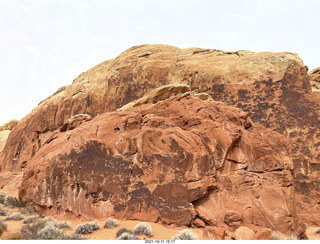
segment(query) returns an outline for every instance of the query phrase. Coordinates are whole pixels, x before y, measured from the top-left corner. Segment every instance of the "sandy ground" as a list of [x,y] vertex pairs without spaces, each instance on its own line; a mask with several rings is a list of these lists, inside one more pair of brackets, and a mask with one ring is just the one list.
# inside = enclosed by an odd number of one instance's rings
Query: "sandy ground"
[[[90,234],[82,235],[89,240],[116,240],[116,232],[121,228],[126,228],[132,231],[136,224],[140,223],[142,221],[138,221],[130,220],[124,221],[118,220],[118,226],[110,229],[103,228],[105,222],[107,218],[96,221],[100,224],[100,229]],[[163,224],[158,223],[148,222],[151,226],[153,231],[153,236],[150,238],[144,235],[139,235],[140,239],[146,238],[148,240],[169,240],[178,233],[187,227],[167,226]],[[71,223],[72,229],[67,229],[64,231],[68,234],[73,234],[77,226],[93,220],[90,219],[86,219],[75,216],[71,214],[65,214],[56,215],[52,212],[44,212],[45,216],[50,217],[62,221],[67,221]],[[24,224],[20,221],[11,220],[4,222],[8,225],[8,229],[3,234],[0,238],[0,240],[5,240],[11,235],[15,233],[19,233],[21,228]],[[309,240],[320,240],[320,234],[316,234],[316,230],[320,228],[316,226],[309,226],[306,231]],[[197,234],[200,240],[204,240],[203,232],[203,228],[188,228]],[[19,210],[18,208],[11,209],[6,207],[2,204],[0,204],[0,207],[5,207],[8,211],[8,215]],[[6,216],[0,216],[0,219],[4,219]],[[27,217],[35,214],[28,214],[30,215],[24,215]],[[0,191],[4,191],[2,188]]]
[[[130,230],[133,230],[134,226],[142,221],[126,220],[128,221],[118,221],[118,226],[110,229],[103,228],[106,219],[97,221],[100,226],[100,229],[90,234],[82,235],[89,240],[116,240],[116,233],[119,229],[124,227]],[[169,227],[162,224],[147,222],[151,225],[153,232],[153,236],[150,238],[144,235],[139,235],[140,240],[144,238],[152,240],[169,240],[178,233],[187,227]],[[92,220],[87,220],[68,216],[62,215],[47,215],[46,213],[46,217],[52,217],[58,220],[63,221],[67,221],[71,223],[73,229],[67,229],[64,231],[68,234],[73,234],[77,226],[77,225],[86,223]],[[6,240],[9,236],[15,233],[19,233],[21,228],[24,224],[20,221],[11,220],[4,222],[8,225],[8,229],[3,234],[1,238],[2,240]],[[192,228],[188,228],[198,235],[199,239],[203,239],[203,234],[202,236],[203,229],[199,228],[198,229]],[[20,210],[17,208],[15,209],[8,209],[10,214]],[[0,216],[0,219],[4,219],[6,216]],[[27,217],[32,215],[24,215]]]

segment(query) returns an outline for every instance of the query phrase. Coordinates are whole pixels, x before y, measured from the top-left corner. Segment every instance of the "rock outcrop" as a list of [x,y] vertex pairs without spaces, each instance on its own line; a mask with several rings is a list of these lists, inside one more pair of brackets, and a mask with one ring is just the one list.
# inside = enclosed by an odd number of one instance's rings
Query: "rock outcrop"
[[311,85],[313,91],[315,91],[319,92],[320,90],[320,68],[317,68],[308,73],[309,78]]
[[10,132],[11,132],[18,123],[20,121],[16,120],[12,120],[7,123],[1,126],[0,127],[0,152],[2,151],[4,147]]
[[283,233],[295,233],[297,226],[297,220],[294,203],[293,164],[291,159],[289,142],[284,136],[251,122],[247,112],[210,99],[203,100],[192,93],[187,85],[171,85],[163,86],[119,111],[105,113],[69,129],[58,129],[48,134],[40,148],[28,163],[19,192],[20,198],[57,211],[68,211],[90,217],[101,217],[114,216],[121,219],[135,219],[153,221],[160,221],[167,224],[191,225],[196,217],[210,225],[232,229],[243,225],[272,228]]
[[[94,117],[109,111],[114,111],[136,99],[140,98],[149,91],[164,85],[168,84],[172,81],[190,85],[192,91],[210,94],[215,101],[222,101],[242,109],[247,112],[253,121],[280,133],[291,140],[294,169],[294,183],[296,191],[296,206],[301,220],[307,223],[320,225],[320,211],[319,207],[320,197],[319,179],[320,171],[319,163],[320,159],[320,134],[318,130],[320,122],[320,99],[319,92],[312,92],[306,68],[297,55],[290,53],[256,53],[248,51],[228,52],[218,50],[194,48],[182,49],[170,46],[158,45],[145,45],[131,48],[120,55],[115,59],[104,62],[82,74],[75,80],[72,85],[60,88],[55,94],[45,100],[18,124],[10,134],[5,147],[0,156],[0,171],[19,171],[29,164],[44,144],[47,136],[62,126],[66,120],[77,114],[87,114]],[[208,201],[213,201],[212,197],[208,197]]]

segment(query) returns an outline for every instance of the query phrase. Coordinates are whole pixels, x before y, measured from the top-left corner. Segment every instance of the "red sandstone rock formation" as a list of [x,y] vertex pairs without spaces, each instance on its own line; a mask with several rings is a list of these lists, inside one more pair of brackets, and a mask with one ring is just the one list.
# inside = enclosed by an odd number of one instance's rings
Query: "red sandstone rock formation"
[[[115,59],[104,62],[82,74],[74,81],[72,85],[61,88],[53,95],[44,101],[18,124],[10,134],[4,150],[0,155],[0,171],[18,171],[26,167],[45,143],[49,134],[54,138],[53,132],[64,124],[66,120],[77,114],[87,114],[93,117],[108,111],[113,111],[134,100],[141,97],[147,92],[155,88],[173,81],[190,84],[192,91],[209,93],[216,101],[223,101],[230,105],[238,107],[248,112],[253,121],[259,123],[276,131],[291,139],[292,151],[294,166],[294,183],[296,190],[296,204],[300,219],[309,224],[320,224],[320,214],[319,163],[320,159],[319,148],[320,134],[318,130],[319,124],[319,110],[320,99],[319,92],[312,92],[306,69],[302,62],[295,54],[287,53],[255,53],[247,51],[229,52],[197,48],[181,49],[169,46],[157,45],[146,45],[131,48]],[[208,202],[215,200],[208,196]],[[236,183],[238,179],[234,178],[232,183]],[[228,202],[228,195],[223,199]],[[283,202],[280,197],[279,204]]]
[[[201,100],[189,92],[178,95],[179,91],[183,92],[189,88],[180,84],[177,89],[173,85],[163,87],[121,111],[104,113],[69,130],[58,129],[48,134],[40,148],[28,163],[18,195],[25,200],[60,211],[69,211],[91,217],[106,217],[111,215],[123,219],[136,219],[163,222],[167,224],[190,225],[197,216],[210,225],[234,229],[243,225],[271,228],[286,233],[293,233],[297,228],[297,221],[294,204],[294,192],[292,172],[293,168],[288,140],[276,132],[251,123],[247,113],[223,103],[210,100]],[[170,99],[170,91],[174,93]],[[159,98],[164,96],[164,102]]]

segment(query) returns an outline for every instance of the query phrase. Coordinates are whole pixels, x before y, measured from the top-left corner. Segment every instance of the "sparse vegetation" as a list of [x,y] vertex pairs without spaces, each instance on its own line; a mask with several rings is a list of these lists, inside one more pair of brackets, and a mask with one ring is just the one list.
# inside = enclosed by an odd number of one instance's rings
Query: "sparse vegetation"
[[52,224],[49,224],[44,227],[44,228],[39,231],[38,235],[38,239],[49,240],[60,240],[67,239],[67,238],[63,231],[60,229],[56,227]]
[[34,222],[40,217],[35,215],[33,216],[28,217],[23,220],[23,224],[29,224]]
[[108,218],[105,223],[104,226],[104,228],[110,228],[118,226],[118,222],[117,220],[112,218]]
[[5,201],[4,204],[9,207],[14,208],[20,208],[25,207],[25,203],[22,203],[24,202],[18,200],[13,196],[8,196]]
[[68,238],[65,240],[88,240],[86,238],[79,234],[72,234],[69,236],[65,236]]
[[3,204],[5,203],[5,199],[6,195],[4,192],[0,192],[0,203]]
[[66,235],[62,229],[65,228],[71,228],[70,224],[67,222],[63,222],[56,220],[52,218],[42,218],[39,216],[30,216],[32,217],[36,217],[32,223],[33,224],[28,224],[22,227],[21,230],[21,234],[23,239],[28,240],[81,240],[85,239],[80,236],[81,235],[76,235],[74,234],[70,236]]
[[91,221],[93,222],[84,223],[86,224],[81,224],[76,227],[75,233],[78,234],[88,234],[93,232],[94,231],[99,229],[100,227],[97,223],[96,221]]
[[183,229],[185,230],[180,231],[176,236],[172,237],[172,240],[198,240],[198,236],[195,233],[188,229]]
[[148,223],[144,222],[141,222],[134,227],[134,231],[133,231],[135,235],[144,234],[149,237],[153,236],[152,235],[152,228]]
[[7,230],[7,224],[2,221],[4,220],[0,220],[0,228],[4,229],[2,230]]
[[117,231],[116,235],[117,239],[119,237],[124,233],[128,233],[133,235],[133,232],[130,230],[126,228],[121,228]]
[[5,239],[10,240],[22,240],[23,239],[21,234],[19,233],[15,233],[11,234]]
[[13,220],[17,221],[22,220],[25,218],[24,215],[21,214],[21,212],[15,212],[5,218],[5,221],[9,220]]
[[7,224],[5,223],[1,220],[0,221],[0,236],[2,236],[3,232],[7,230]]
[[31,205],[27,206],[21,209],[20,210],[21,213],[24,214],[28,215],[37,213],[38,212],[34,206],[29,206]]
[[8,212],[7,209],[0,207],[0,216],[7,216]]
[[136,236],[136,235],[126,232],[122,233],[117,239],[118,240],[139,240],[141,239]]
[[24,240],[34,240],[39,239],[39,237],[38,233],[41,229],[45,227],[47,222],[42,220],[40,222],[39,218],[38,220],[31,224],[28,224],[22,227],[20,232]]

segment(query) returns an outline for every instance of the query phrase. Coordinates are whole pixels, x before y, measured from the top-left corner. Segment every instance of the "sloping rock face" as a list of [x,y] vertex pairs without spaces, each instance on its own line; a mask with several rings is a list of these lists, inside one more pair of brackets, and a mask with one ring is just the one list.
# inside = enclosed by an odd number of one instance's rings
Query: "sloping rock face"
[[0,131],[0,152],[2,151],[4,147],[10,132],[12,131],[9,130],[4,130]]
[[17,125],[18,121],[19,120],[12,120],[7,123],[1,126],[0,127],[0,152],[2,151],[6,143],[8,137],[10,133],[14,128]]
[[320,67],[318,68],[317,68],[308,73],[309,79],[311,83],[312,89],[314,91],[315,91],[319,92],[320,90]]
[[[149,105],[143,107],[140,99],[135,105],[121,111],[105,113],[85,122],[70,130],[56,130],[49,134],[26,168],[19,192],[21,199],[60,211],[68,211],[96,218],[110,216],[125,219],[134,219],[163,222],[169,224],[190,225],[197,216],[211,225],[231,228],[242,225],[252,225],[258,227],[270,227],[285,233],[291,233],[296,230],[296,216],[294,203],[293,168],[288,140],[279,134],[252,123],[246,112],[209,99],[203,100],[187,92]],[[172,86],[159,89],[156,95],[166,93]],[[235,218],[230,212],[231,210],[242,217],[237,224]],[[155,101],[149,97],[143,101]],[[228,222],[221,218],[228,216]]]
[[93,117],[108,111],[113,111],[143,96],[146,92],[172,81],[189,84],[193,91],[209,93],[217,101],[223,101],[230,105],[238,107],[249,113],[252,120],[276,131],[291,139],[292,143],[292,153],[294,165],[294,182],[296,189],[297,206],[300,218],[307,223],[320,225],[320,196],[319,179],[320,169],[319,165],[320,157],[319,107],[320,101],[319,92],[312,92],[306,68],[296,54],[288,53],[254,53],[249,51],[227,52],[217,50],[193,48],[185,49],[161,45],[145,45],[131,48],[120,55],[115,59],[104,62],[82,74],[75,80],[71,86],[62,87],[53,95],[44,101],[17,125],[16,129],[11,133],[4,149],[0,156],[0,170],[5,171],[11,170],[18,171],[31,161],[33,157],[43,144],[43,140],[50,133],[64,124],[67,119],[77,114],[87,114]]

